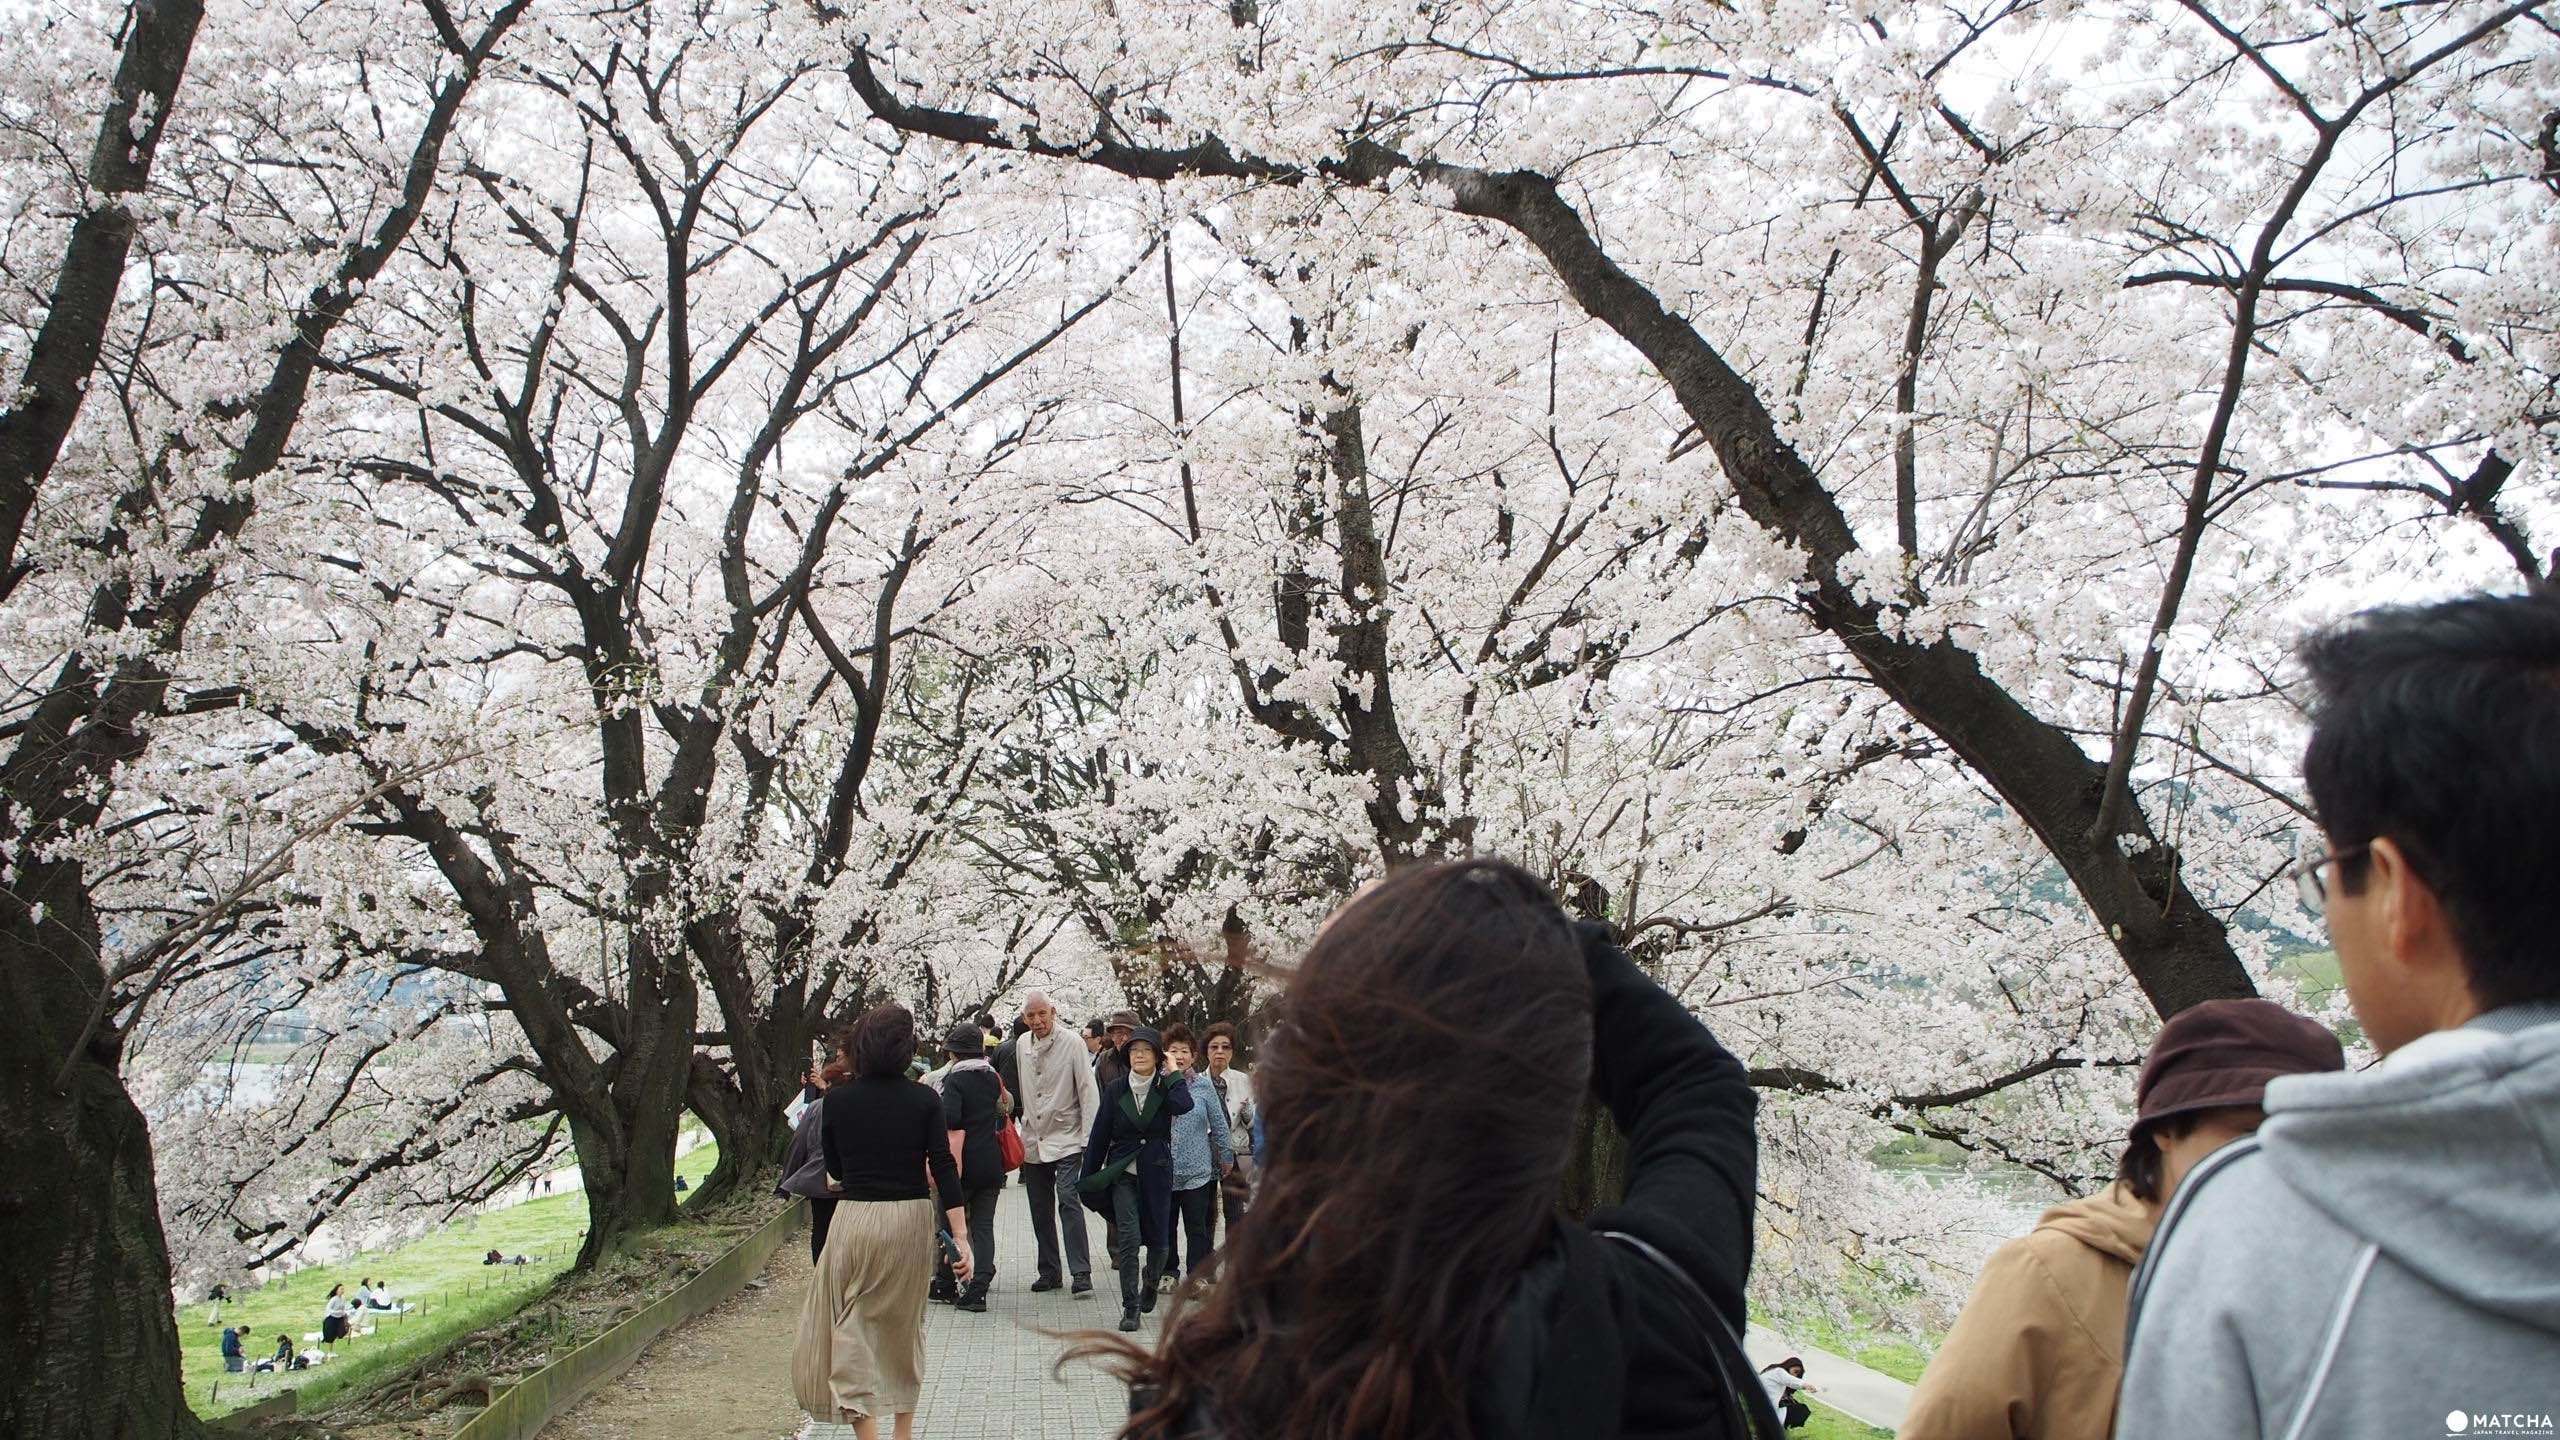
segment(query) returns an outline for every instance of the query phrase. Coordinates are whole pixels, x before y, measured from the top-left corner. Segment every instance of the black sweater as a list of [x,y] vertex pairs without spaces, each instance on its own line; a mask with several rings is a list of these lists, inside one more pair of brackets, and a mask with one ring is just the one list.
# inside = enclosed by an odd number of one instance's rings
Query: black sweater
[[942,1195],[945,1207],[958,1205],[962,1187],[946,1141],[943,1100],[923,1084],[900,1077],[864,1077],[829,1090],[822,1103],[820,1135],[827,1173],[838,1183],[838,1198],[847,1201],[890,1201],[927,1198],[926,1173],[930,1166],[934,1192]]
[[1006,1177],[997,1136],[1003,1120],[998,1077],[991,1069],[954,1069],[945,1076],[941,1098],[945,1129],[963,1131],[961,1185],[970,1192],[1003,1186]]

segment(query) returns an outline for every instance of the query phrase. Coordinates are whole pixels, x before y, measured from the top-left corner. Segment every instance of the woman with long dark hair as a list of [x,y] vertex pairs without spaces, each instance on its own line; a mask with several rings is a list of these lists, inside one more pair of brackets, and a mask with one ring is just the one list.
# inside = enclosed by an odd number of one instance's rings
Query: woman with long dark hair
[[877,1440],[879,1415],[894,1415],[896,1440],[910,1440],[924,1372],[923,1322],[934,1247],[934,1203],[926,1190],[954,1200],[946,1215],[959,1250],[953,1269],[964,1282],[973,1270],[940,1096],[904,1074],[917,1045],[912,1015],[901,1005],[884,1004],[860,1017],[849,1040],[854,1079],[827,1091],[818,1130],[826,1174],[838,1202],[800,1320],[792,1365],[795,1398],[812,1423],[802,1434],[817,1437],[849,1430],[860,1440]]
[[[1755,1099],[1739,1062],[1593,926],[1577,928],[1538,879],[1503,861],[1475,860],[1410,869],[1357,896],[1329,921],[1291,979],[1283,1023],[1266,1039],[1254,1081],[1267,1155],[1251,1218],[1213,1259],[1205,1300],[1183,1291],[1156,1346],[1098,1334],[1076,1352],[1113,1359],[1133,1386],[1133,1414],[1121,1434],[1141,1440],[1391,1440],[1774,1434],[1775,1420],[1740,1348],[1756,1168]],[[1626,1200],[1574,1223],[1556,1208],[1581,1101],[1596,1091],[1629,1138]]]

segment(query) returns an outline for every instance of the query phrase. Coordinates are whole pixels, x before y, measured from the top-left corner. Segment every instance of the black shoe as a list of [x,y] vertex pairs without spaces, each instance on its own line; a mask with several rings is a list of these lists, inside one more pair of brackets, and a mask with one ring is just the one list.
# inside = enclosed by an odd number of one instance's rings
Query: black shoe
[[1151,1284],[1142,1291],[1139,1303],[1141,1311],[1151,1313],[1157,1305],[1157,1290]]
[[1118,1326],[1119,1331],[1125,1333],[1136,1332],[1140,1330],[1141,1324],[1137,1310],[1125,1310]]
[[986,1313],[989,1308],[983,1294],[970,1294],[962,1297],[954,1303],[959,1311],[975,1313]]
[[1071,1293],[1078,1296],[1089,1294],[1095,1289],[1090,1275],[1079,1275],[1074,1278]]
[[935,1303],[951,1304],[956,1303],[959,1297],[956,1289],[948,1285],[937,1283],[928,1290],[928,1299]]
[[1039,1293],[1053,1291],[1063,1288],[1062,1282],[1055,1278],[1042,1278],[1035,1281],[1029,1288],[1032,1293]]

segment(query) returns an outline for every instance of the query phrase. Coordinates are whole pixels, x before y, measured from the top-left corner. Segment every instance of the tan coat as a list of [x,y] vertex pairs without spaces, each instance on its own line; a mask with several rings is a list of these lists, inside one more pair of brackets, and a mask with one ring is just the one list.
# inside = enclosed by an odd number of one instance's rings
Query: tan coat
[[1953,1329],[1918,1385],[1898,1435],[1901,1440],[2107,1440],[2112,1431],[2122,1367],[2129,1282],[2152,1236],[2158,1212],[2130,1195],[2119,1182],[2098,1194],[2049,1209],[2030,1234],[2003,1245],[1987,1263]]

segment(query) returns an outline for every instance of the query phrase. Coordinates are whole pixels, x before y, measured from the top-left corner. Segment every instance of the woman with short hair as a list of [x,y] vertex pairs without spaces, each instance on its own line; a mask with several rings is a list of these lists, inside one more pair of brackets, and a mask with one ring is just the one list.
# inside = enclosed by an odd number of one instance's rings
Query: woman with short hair
[[[801,1433],[813,1440],[878,1440],[878,1416],[893,1414],[896,1440],[911,1440],[924,1369],[923,1322],[935,1236],[933,1194],[955,1200],[962,1191],[947,1141],[942,1099],[904,1073],[917,1048],[913,1017],[902,1005],[877,1006],[855,1023],[849,1040],[853,1079],[826,1092],[818,1131],[824,1172],[838,1203],[802,1313],[792,1363],[795,1398],[811,1422]],[[953,1203],[945,1213],[959,1251],[953,1268],[964,1281],[974,1268],[965,1237],[966,1214]]]
[[1196,1044],[1188,1026],[1178,1022],[1163,1030],[1168,1078],[1192,1088],[1192,1109],[1174,1119],[1171,1139],[1174,1195],[1173,1217],[1182,1233],[1183,1247],[1177,1254],[1169,1243],[1166,1276],[1176,1281],[1184,1272],[1197,1276],[1213,1249],[1218,1182],[1234,1169],[1235,1159],[1225,1108],[1208,1078],[1192,1068]]
[[1158,1032],[1131,1019],[1130,1034],[1122,1052],[1127,1070],[1105,1088],[1077,1187],[1086,1205],[1101,1216],[1110,1229],[1112,1257],[1119,1274],[1123,1303],[1120,1332],[1139,1330],[1141,1314],[1155,1309],[1157,1284],[1169,1261],[1173,1199],[1172,1128],[1176,1118],[1189,1112],[1196,1101],[1187,1081],[1163,1073],[1163,1044]]
[[1203,1071],[1227,1112],[1231,1146],[1237,1163],[1220,1183],[1220,1212],[1225,1228],[1230,1231],[1244,1215],[1251,1196],[1254,1115],[1251,1075],[1236,1064],[1242,1057],[1239,1029],[1232,1023],[1221,1021],[1211,1024],[1203,1035],[1205,1065]]

